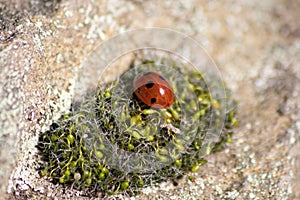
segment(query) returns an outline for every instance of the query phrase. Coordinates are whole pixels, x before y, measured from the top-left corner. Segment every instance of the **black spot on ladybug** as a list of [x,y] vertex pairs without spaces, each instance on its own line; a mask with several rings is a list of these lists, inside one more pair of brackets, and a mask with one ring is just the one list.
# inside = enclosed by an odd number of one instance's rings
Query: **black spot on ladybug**
[[139,88],[138,88],[137,91],[139,94],[141,89]]
[[152,88],[154,85],[155,84],[151,81],[150,83],[149,81],[146,85],[147,88]]
[[151,98],[151,104],[154,104],[156,102],[156,98]]
[[165,80],[165,78],[163,76],[159,75],[159,78],[163,80]]

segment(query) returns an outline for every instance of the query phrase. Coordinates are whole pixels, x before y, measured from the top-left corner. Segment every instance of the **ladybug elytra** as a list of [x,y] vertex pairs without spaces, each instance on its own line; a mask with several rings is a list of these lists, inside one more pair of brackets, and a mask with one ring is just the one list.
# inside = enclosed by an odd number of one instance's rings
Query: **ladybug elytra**
[[133,89],[136,96],[144,103],[149,106],[156,108],[166,108],[172,105],[174,100],[174,94],[172,89],[170,85],[166,79],[163,76],[156,72],[147,72],[136,77],[133,83]]

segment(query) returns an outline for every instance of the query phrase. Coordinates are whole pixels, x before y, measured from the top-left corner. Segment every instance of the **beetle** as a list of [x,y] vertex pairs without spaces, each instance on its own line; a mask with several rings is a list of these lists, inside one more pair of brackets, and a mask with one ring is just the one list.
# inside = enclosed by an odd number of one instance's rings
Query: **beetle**
[[139,75],[134,79],[133,84],[133,89],[134,93],[142,102],[151,107],[162,109],[160,108],[167,108],[173,104],[174,100],[174,96],[175,96],[171,86],[167,80],[162,75],[157,72],[150,71]]

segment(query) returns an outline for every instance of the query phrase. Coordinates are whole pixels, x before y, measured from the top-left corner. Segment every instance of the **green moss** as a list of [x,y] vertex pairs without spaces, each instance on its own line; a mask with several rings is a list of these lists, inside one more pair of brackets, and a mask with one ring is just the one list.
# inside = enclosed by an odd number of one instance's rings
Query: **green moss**
[[[200,166],[206,163],[205,156],[210,153],[222,150],[227,142],[231,142],[232,127],[238,123],[235,115],[234,102],[228,98],[225,104],[231,108],[226,114],[225,118],[220,115],[220,111],[224,106],[224,102],[212,98],[201,74],[175,65],[174,70],[180,71],[182,78],[178,81],[178,76],[170,74],[168,77],[176,96],[174,103],[167,109],[153,109],[142,103],[132,92],[132,81],[135,75],[142,72],[137,70],[133,73],[125,74],[117,81],[97,89],[93,98],[85,101],[79,111],[64,115],[50,127],[50,130],[40,135],[38,147],[44,160],[44,164],[40,171],[41,176],[47,176],[51,181],[78,189],[92,192],[100,191],[108,195],[125,192],[130,195],[138,194],[141,188],[167,180],[180,178],[188,172],[197,172]],[[212,121],[216,124],[224,123],[219,141],[204,143],[207,131],[213,129],[210,126]],[[147,69],[156,64],[152,61],[143,61]]]

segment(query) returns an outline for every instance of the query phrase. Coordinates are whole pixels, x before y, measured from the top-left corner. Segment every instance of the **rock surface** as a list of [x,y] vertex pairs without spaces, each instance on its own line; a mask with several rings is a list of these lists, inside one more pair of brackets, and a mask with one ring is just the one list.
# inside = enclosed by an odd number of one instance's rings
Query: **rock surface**
[[180,181],[176,187],[171,183],[164,183],[159,187],[145,189],[143,194],[131,199],[300,199],[300,192],[300,36],[299,14],[300,5],[297,0],[236,1],[226,0],[215,1],[197,0],[179,1],[103,0],[87,1],[67,0],[41,1],[35,0],[5,1],[1,0],[0,5],[0,123],[0,166],[1,187],[0,196],[4,199],[87,199],[82,192],[65,189],[40,178],[36,169],[40,163],[35,146],[40,132],[46,130],[50,123],[70,108],[74,84],[79,66],[93,49],[101,42],[123,31],[153,26],[171,28],[190,36],[201,43],[217,64],[228,87],[232,90],[234,98],[239,102],[238,107],[240,123],[229,147],[222,152],[209,156],[207,164],[201,167],[199,173],[194,174],[195,182],[191,182],[186,178]]

